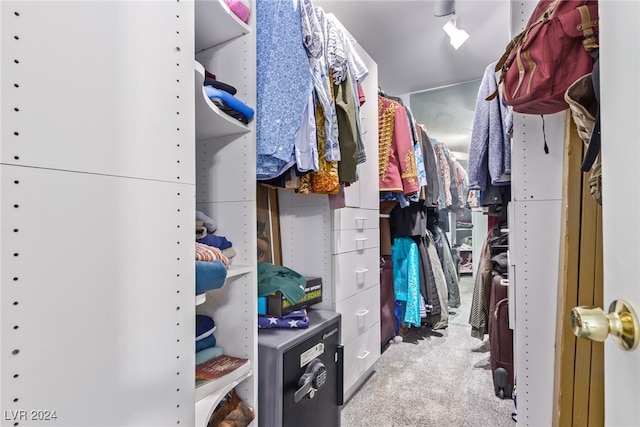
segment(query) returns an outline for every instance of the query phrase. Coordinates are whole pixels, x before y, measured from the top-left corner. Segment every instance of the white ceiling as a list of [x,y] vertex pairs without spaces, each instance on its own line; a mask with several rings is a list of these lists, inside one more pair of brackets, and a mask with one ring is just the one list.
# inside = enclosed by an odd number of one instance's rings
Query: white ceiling
[[321,7],[328,13],[333,13],[378,64],[379,86],[393,96],[480,79],[487,65],[501,57],[509,40],[510,9],[508,0],[456,0],[457,26],[467,31],[471,37],[456,51],[450,46],[448,36],[441,28],[451,17],[434,17],[434,0],[314,0],[314,4]]
[[[509,40],[510,16],[510,0],[456,0],[456,11],[458,27],[467,31],[471,37],[457,50],[451,48],[447,34],[441,28],[451,17],[434,17],[434,0],[313,0],[314,4],[321,7],[328,13],[333,13],[378,65],[379,86],[388,94],[397,96],[469,82],[481,79],[487,66],[501,57]],[[446,144],[466,169],[475,105],[476,94],[465,94],[469,85],[461,85],[442,91],[435,91],[428,95],[437,98],[431,106],[429,101],[419,101],[413,113],[420,113],[429,128],[429,135]]]

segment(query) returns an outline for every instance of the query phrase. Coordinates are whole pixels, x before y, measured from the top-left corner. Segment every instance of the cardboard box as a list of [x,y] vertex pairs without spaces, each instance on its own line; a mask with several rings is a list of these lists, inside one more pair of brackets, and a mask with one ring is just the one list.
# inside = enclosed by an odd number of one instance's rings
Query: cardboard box
[[282,295],[279,291],[272,295],[267,295],[267,305],[266,314],[274,316],[282,316],[303,308],[306,308],[322,301],[322,279],[318,277],[310,277],[304,276],[307,281],[305,288],[305,294],[299,302],[293,305]]

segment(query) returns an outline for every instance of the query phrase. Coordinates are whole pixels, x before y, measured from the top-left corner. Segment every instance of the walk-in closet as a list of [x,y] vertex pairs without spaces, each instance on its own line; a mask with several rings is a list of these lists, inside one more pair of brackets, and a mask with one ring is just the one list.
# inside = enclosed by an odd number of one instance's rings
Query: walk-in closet
[[[634,311],[640,304],[635,277],[638,255],[638,199],[630,191],[638,179],[639,75],[640,5],[628,1],[510,0],[285,0],[38,1],[0,0],[0,426],[124,427],[161,426],[233,427],[506,426],[640,426],[637,389],[640,328]],[[540,38],[556,38],[541,51]],[[564,53],[551,63],[560,45]]]

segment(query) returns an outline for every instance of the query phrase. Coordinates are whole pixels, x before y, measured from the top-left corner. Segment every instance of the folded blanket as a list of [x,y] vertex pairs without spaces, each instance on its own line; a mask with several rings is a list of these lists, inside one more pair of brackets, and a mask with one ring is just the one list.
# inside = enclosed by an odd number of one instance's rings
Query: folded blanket
[[196,294],[200,294],[212,290],[220,288],[224,286],[227,275],[227,267],[220,261],[213,261],[209,262],[203,261],[196,261],[195,275],[196,279]]
[[223,236],[219,236],[212,234],[206,234],[205,236],[197,239],[197,242],[213,247],[223,250],[228,248],[232,246],[232,243]]
[[302,275],[286,267],[272,264],[259,262],[257,265],[258,279],[258,296],[265,296],[273,294],[278,291],[282,292],[285,298],[292,304],[296,304],[305,295],[306,280]]
[[211,335],[201,340],[195,342],[196,348],[196,353],[208,348],[215,347],[216,343],[216,339],[214,335]]
[[309,325],[309,318],[306,311],[304,310],[294,311],[282,317],[265,315],[258,315],[258,328],[262,329],[273,328],[284,328],[288,329],[295,328],[307,328]]
[[196,261],[220,261],[226,266],[230,265],[228,259],[225,255],[223,255],[220,249],[200,243],[196,242],[195,245],[195,257]]
[[195,357],[195,363],[196,365],[204,363],[216,357],[221,356],[224,352],[222,347],[215,346],[213,347],[207,348],[200,351],[196,352]]

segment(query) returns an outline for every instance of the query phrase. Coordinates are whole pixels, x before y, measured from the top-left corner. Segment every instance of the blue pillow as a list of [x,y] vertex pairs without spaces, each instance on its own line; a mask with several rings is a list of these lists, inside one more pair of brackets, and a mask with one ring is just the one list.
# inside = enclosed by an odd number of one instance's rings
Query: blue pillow
[[215,322],[211,317],[204,315],[196,315],[196,341],[201,340],[213,334],[216,328]]

